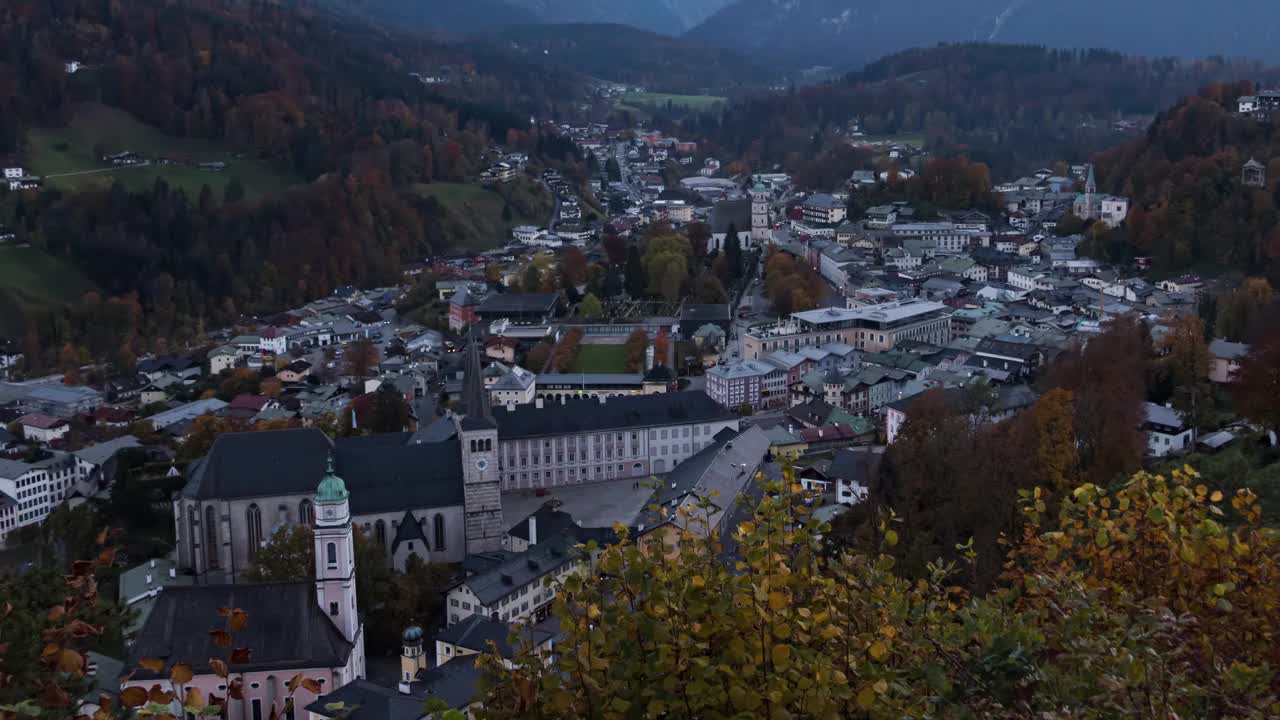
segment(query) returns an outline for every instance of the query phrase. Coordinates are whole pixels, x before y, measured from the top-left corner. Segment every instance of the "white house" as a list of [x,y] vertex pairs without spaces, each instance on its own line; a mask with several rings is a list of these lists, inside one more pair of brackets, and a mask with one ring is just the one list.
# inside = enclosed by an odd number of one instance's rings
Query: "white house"
[[1188,427],[1182,414],[1172,408],[1148,402],[1144,404],[1145,421],[1144,425],[1148,438],[1148,456],[1161,457],[1191,450],[1194,444],[1194,428]]
[[40,413],[31,413],[18,419],[17,423],[21,426],[25,438],[47,444],[61,439],[71,430],[67,420]]
[[513,227],[512,234],[514,239],[518,242],[524,244],[529,244],[536,240],[539,236],[545,232],[542,228],[535,226],[525,225]]

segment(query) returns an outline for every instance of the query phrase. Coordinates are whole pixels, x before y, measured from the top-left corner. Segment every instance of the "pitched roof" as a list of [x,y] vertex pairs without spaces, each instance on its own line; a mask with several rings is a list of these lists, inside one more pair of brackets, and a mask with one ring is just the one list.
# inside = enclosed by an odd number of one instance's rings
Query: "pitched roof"
[[31,413],[18,418],[18,423],[23,426],[28,427],[47,430],[56,428],[67,424],[67,420],[40,413]]
[[141,445],[136,437],[132,435],[126,435],[71,452],[78,458],[93,465],[103,465],[122,450],[141,447]]
[[489,606],[515,591],[546,576],[556,574],[563,565],[576,559],[581,552],[575,548],[579,541],[576,534],[561,534],[542,539],[524,552],[509,556],[501,562],[463,581],[483,606]]
[[1241,343],[1231,342],[1221,338],[1215,338],[1209,345],[1209,351],[1216,358],[1231,360],[1239,359],[1248,353],[1250,348],[1249,344]]
[[422,542],[426,546],[427,542],[420,523],[413,515],[410,510],[406,510],[397,528],[391,547],[392,553],[395,553],[401,543],[416,540]]
[[[723,431],[715,436],[714,441],[662,478],[662,484],[655,493],[651,509],[647,507],[637,520],[646,531],[670,523],[691,532],[718,531],[723,518],[732,511],[737,498],[748,489],[770,446],[770,439],[760,427],[753,426],[741,432]],[[708,510],[702,510],[698,505],[703,499],[713,503]],[[686,509],[685,515],[676,511],[682,507]],[[661,513],[662,508],[668,511],[664,518]]]
[[631,428],[643,428],[662,425],[704,423],[730,420],[737,417],[701,391],[684,392],[613,398],[602,401],[593,398],[568,400],[562,404],[551,404],[539,409],[533,405],[521,405],[512,410],[502,407],[494,408],[493,415],[499,429],[499,437],[505,439]]
[[[248,612],[249,622],[236,638],[236,645],[252,650],[250,662],[237,665],[237,672],[343,667],[353,647],[317,604],[313,580],[276,583],[200,586],[169,586],[159,595],[154,608],[130,649],[128,666],[137,669],[133,679],[168,678],[171,664],[180,661],[190,662],[196,675],[210,673],[208,659],[222,653],[209,638],[209,628],[217,623],[219,608],[239,608]],[[141,668],[138,661],[144,658],[157,658],[165,661],[166,667],[158,673]]]
[[[493,642],[502,658],[513,659],[516,649],[511,646],[509,637],[513,629],[511,625],[477,615],[472,615],[443,629],[435,636],[434,640],[485,654],[490,651],[489,643]],[[528,634],[535,647],[552,639],[554,634],[544,629],[533,627],[527,629],[524,634]]]
[[183,496],[198,499],[224,499],[311,494],[324,476],[329,452],[335,453],[337,471],[351,492],[351,510],[355,515],[409,509],[463,505],[461,454],[456,438],[437,443],[414,443],[410,433],[391,433],[343,439],[334,444],[317,428],[307,428],[245,433],[229,433],[219,436],[207,456],[193,463]]
[[[319,697],[304,709],[316,716],[334,718],[341,716],[344,720],[420,720],[423,716],[424,697],[408,694],[402,694],[395,689],[381,686],[364,679],[357,679],[331,692]],[[330,705],[336,707],[340,702],[342,710],[330,709]]]

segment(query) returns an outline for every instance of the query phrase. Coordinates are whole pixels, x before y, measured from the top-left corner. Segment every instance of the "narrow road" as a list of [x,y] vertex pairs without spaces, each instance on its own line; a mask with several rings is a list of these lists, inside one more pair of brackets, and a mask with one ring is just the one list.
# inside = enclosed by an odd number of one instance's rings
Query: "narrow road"
[[151,161],[143,161],[143,162],[131,165],[126,165],[67,173],[54,174],[42,176],[46,179],[59,178],[113,172],[135,168],[147,167],[151,165]]

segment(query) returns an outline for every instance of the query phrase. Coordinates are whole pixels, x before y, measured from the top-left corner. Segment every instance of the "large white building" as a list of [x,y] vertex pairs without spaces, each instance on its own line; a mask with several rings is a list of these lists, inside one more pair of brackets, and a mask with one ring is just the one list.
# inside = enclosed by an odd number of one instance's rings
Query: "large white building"
[[830,194],[823,193],[814,195],[806,199],[802,205],[802,209],[804,221],[806,225],[827,226],[836,225],[845,220],[848,215],[847,205]]
[[819,346],[834,342],[842,343],[861,351],[891,350],[901,340],[914,340],[944,346],[952,340],[948,307],[940,303],[921,300],[907,300],[853,308],[830,307],[792,314],[789,318],[774,325],[753,329],[742,334],[743,358],[760,359],[779,350],[794,352],[807,347]]

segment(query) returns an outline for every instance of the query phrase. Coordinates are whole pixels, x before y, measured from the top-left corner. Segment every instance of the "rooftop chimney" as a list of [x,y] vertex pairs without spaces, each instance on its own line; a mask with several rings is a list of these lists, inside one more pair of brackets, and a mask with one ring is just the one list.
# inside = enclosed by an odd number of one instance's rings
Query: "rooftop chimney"
[[410,683],[401,681],[403,682],[398,683],[398,690],[400,694],[407,695],[411,695],[411,688]]
[[168,572],[171,579],[176,578],[176,568],[171,567]]
[[149,564],[151,568],[155,568],[156,566],[156,560],[152,558],[149,562]]
[[145,576],[145,584],[149,586],[152,584],[153,579],[151,574],[147,573]]
[[602,394],[598,396],[600,404],[605,405],[607,400],[606,396]]
[[529,536],[528,541],[530,545],[537,545],[537,532],[536,517],[535,515],[531,515],[528,520],[528,534]]
[[506,403],[506,408],[508,412],[514,412],[516,407],[516,403],[512,400],[508,400]]
[[542,398],[535,398],[535,407],[538,409],[543,409],[544,405],[544,402]]

